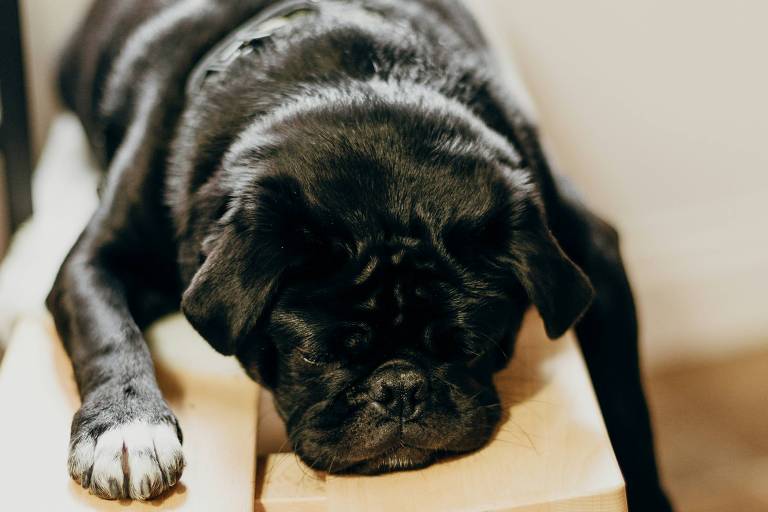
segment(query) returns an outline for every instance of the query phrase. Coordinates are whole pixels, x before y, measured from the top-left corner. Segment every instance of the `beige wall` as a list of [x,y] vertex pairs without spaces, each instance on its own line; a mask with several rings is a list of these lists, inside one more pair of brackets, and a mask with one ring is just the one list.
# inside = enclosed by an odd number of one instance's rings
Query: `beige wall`
[[[540,122],[563,168],[575,179],[597,209],[620,225],[629,266],[639,296],[645,352],[651,362],[664,363],[675,359],[713,355],[768,343],[768,309],[765,292],[768,287],[768,143],[768,67],[766,63],[768,3],[761,0],[706,1],[698,0],[588,0],[554,2],[541,0],[471,0],[472,5],[505,50],[513,47],[540,114]],[[41,141],[54,104],[50,89],[50,71],[62,38],[89,0],[27,0],[23,2],[34,99],[35,141]]]
[[25,55],[27,66],[27,78],[30,85],[30,99],[31,107],[33,152],[36,160],[43,143],[52,117],[57,107],[57,100],[54,90],[55,70],[59,52],[72,29],[90,4],[90,0],[23,0],[20,2]]
[[566,172],[574,177],[596,208],[618,223],[622,232],[627,259],[640,301],[645,353],[654,362],[718,354],[755,345],[768,346],[768,129],[768,67],[766,63],[768,3],[760,0],[707,1],[695,0],[580,0],[576,3],[533,0],[476,0],[472,3],[505,44],[515,48],[519,63],[539,111],[541,124]]

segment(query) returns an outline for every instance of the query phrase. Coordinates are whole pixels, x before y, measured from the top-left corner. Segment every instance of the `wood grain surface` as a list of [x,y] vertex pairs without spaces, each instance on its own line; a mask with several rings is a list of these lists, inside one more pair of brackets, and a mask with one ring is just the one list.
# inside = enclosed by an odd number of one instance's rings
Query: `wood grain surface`
[[18,324],[0,371],[0,497],[0,511],[87,511],[134,510],[243,511],[252,509],[254,493],[257,386],[248,379],[234,361],[216,355],[179,316],[157,323],[148,334],[161,387],[168,402],[180,421],[184,434],[184,449],[187,465],[179,484],[161,498],[150,502],[108,501],[92,496],[69,477],[66,466],[70,423],[79,401],[70,363],[48,319],[25,319]]
[[[624,486],[578,347],[570,334],[555,343],[546,339],[538,315],[528,314],[512,363],[496,377],[506,415],[493,440],[483,450],[420,470],[373,477],[336,477],[310,471],[293,453],[274,453],[287,449],[284,429],[265,391],[259,402],[257,386],[248,380],[235,362],[214,353],[178,315],[158,323],[147,334],[164,394],[182,424],[187,465],[181,483],[161,499],[147,503],[107,502],[90,495],[70,479],[65,468],[70,418],[79,405],[71,367],[48,319],[25,319],[17,327],[0,372],[0,458],[0,492],[7,510],[120,510],[130,504],[132,510],[171,510],[291,512],[431,512],[513,511],[518,512],[626,512]],[[257,444],[262,445],[262,456],[257,459]]]
[[[581,354],[571,333],[554,343],[546,338],[539,317],[532,313],[527,316],[512,363],[497,376],[497,385],[507,414],[494,439],[481,451],[421,470],[374,477],[339,477],[315,475],[291,454],[272,455],[261,459],[257,499],[260,509],[269,512],[295,511],[372,512],[451,512],[509,511],[520,512],[626,512],[626,503],[623,480],[612,450]],[[272,447],[281,445],[278,433],[267,434],[271,427],[263,424],[264,435]],[[261,415],[266,418],[268,406],[265,400]],[[294,498],[292,509],[284,508]],[[328,502],[322,506],[324,495]]]

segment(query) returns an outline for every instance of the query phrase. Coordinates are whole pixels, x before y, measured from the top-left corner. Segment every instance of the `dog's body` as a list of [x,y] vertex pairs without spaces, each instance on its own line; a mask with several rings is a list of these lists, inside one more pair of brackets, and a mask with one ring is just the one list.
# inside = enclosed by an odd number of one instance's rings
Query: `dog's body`
[[[500,412],[490,376],[507,363],[523,312],[531,303],[539,309],[551,338],[575,324],[627,484],[632,510],[669,510],[656,474],[649,422],[638,371],[636,321],[631,293],[621,263],[615,231],[588,211],[551,173],[532,127],[498,79],[485,42],[468,13],[454,0],[370,0],[309,2],[259,17],[275,1],[175,0],[98,0],[68,51],[61,78],[64,100],[79,114],[96,155],[108,170],[101,205],[62,267],[48,302],[73,363],[83,403],[73,422],[69,472],[83,484],[104,497],[151,498],[175,483],[183,468],[180,427],[159,393],[140,328],[179,304],[195,328],[220,352],[237,356],[248,373],[273,391],[295,449],[309,465],[333,472],[373,473],[428,465],[441,453],[465,452],[480,447],[492,435]],[[206,51],[250,18],[260,31],[277,20],[282,27],[249,42],[249,48],[208,77]],[[187,83],[196,64],[203,79]]]

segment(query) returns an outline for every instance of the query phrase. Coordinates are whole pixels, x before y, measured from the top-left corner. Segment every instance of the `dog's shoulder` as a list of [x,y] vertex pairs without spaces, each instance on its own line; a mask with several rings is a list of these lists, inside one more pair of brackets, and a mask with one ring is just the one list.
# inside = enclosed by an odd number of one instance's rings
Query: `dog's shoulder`
[[264,6],[264,0],[250,0],[234,2],[219,2],[212,0],[172,0],[161,2],[154,0],[136,0],[129,2],[118,0],[96,0],[64,50],[59,70],[59,87],[63,102],[79,116],[97,156],[103,165],[108,164],[131,122],[141,84],[152,80],[160,85],[169,114],[180,109],[184,80],[199,57],[225,34]]

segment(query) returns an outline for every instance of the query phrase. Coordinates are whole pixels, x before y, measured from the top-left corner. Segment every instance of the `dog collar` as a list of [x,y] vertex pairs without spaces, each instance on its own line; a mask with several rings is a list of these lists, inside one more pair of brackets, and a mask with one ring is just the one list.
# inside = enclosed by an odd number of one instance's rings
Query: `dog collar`
[[297,19],[318,12],[320,8],[320,0],[286,0],[263,10],[240,26],[213,47],[194,68],[187,83],[186,92],[188,97],[195,95],[202,89],[206,81],[212,76],[225,71],[237,58],[255,52],[263,41],[271,37],[285,28]]

